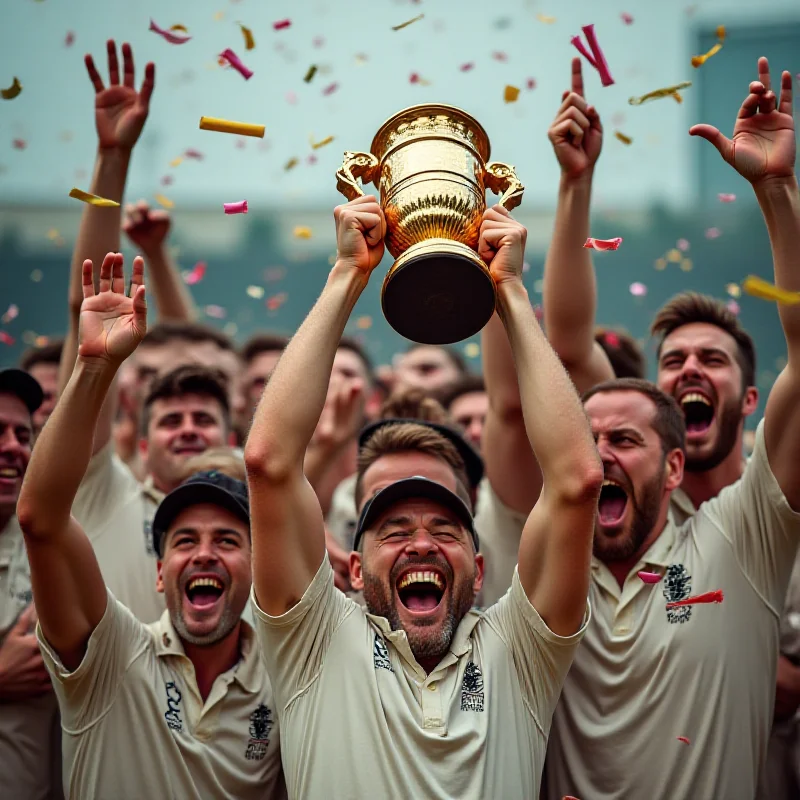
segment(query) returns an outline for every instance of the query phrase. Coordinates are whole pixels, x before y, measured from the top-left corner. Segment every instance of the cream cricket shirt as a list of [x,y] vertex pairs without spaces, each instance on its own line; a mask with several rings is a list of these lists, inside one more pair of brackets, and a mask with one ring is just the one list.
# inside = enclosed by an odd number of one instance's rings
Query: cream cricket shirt
[[[15,701],[0,701],[0,796],[11,799],[44,800],[61,797],[61,754],[58,704],[52,691],[39,697]],[[2,643],[22,612],[32,601],[30,574],[22,532],[16,517],[12,517],[0,534],[0,643]]]
[[536,799],[552,712],[585,625],[573,637],[561,638],[548,629],[526,597],[517,575],[507,595],[485,613],[469,612],[460,623],[447,654],[430,676],[416,663],[404,631],[392,631],[386,619],[370,615],[334,587],[332,569],[326,557],[300,602],[283,616],[270,617],[258,608],[253,594],[260,647],[272,681],[281,729],[284,770],[290,797],[305,800],[321,798],[426,798],[488,798],[529,800]]
[[[741,479],[704,504],[681,528],[671,522],[628,577],[622,589],[603,564],[594,562],[590,597],[594,615],[565,683],[553,720],[542,797],[558,800],[567,794],[588,800],[623,799],[640,800],[753,800],[772,722],[779,637],[778,623],[800,536],[800,515],[792,512],[768,465],[762,422],[758,429],[754,454]],[[666,609],[666,603],[718,589],[724,592],[723,603]],[[646,585],[636,574],[640,569],[659,573],[665,577],[658,584]]]
[[165,607],[164,597],[156,591],[156,556],[152,548],[151,527],[153,517],[163,495],[153,487],[151,482],[139,483],[127,467],[113,452],[113,440],[92,458],[72,507],[72,514],[84,529],[92,544],[106,584],[116,598],[142,622],[149,623],[159,619]]
[[242,658],[237,665],[217,678],[204,704],[199,693],[193,668],[172,626],[167,612],[156,622],[145,626],[109,593],[106,614],[92,634],[83,661],[73,673],[67,671],[36,628],[46,662],[55,684],[62,717],[67,797],[77,800],[146,800],[206,798],[227,798],[269,800],[286,796],[281,769],[278,729],[272,693],[252,629],[242,622]]

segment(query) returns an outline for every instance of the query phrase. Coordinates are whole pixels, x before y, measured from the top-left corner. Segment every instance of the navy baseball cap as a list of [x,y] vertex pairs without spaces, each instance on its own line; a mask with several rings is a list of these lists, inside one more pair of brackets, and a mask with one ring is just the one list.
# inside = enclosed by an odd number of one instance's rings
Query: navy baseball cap
[[460,497],[442,484],[420,476],[415,476],[394,482],[379,491],[364,505],[356,528],[353,549],[357,550],[362,535],[382,514],[398,501],[414,498],[426,498],[443,505],[455,513],[472,536],[476,552],[479,550],[479,540],[474,524],[472,512]]
[[360,451],[377,430],[388,425],[409,424],[421,425],[437,432],[450,441],[456,448],[465,464],[466,473],[472,489],[477,488],[483,478],[484,472],[483,460],[478,452],[457,429],[449,426],[414,418],[388,418],[379,420],[364,427],[359,435],[358,446]]
[[0,393],[6,393],[15,395],[25,404],[31,414],[40,407],[44,397],[43,391],[37,380],[24,370],[13,368],[0,370]]
[[213,504],[227,510],[250,525],[249,498],[246,484],[217,470],[211,470],[196,473],[167,495],[159,505],[152,523],[152,542],[154,551],[161,559],[163,537],[174,520],[182,511],[191,506],[202,504]]

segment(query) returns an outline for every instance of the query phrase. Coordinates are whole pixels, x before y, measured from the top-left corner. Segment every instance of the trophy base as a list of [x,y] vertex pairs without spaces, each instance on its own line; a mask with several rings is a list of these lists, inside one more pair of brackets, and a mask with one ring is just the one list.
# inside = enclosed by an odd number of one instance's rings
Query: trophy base
[[411,341],[434,345],[455,343],[471,337],[482,329],[494,313],[496,301],[496,288],[489,270],[480,257],[467,245],[448,239],[429,239],[412,246],[399,257],[383,282],[381,302],[384,316],[394,330]]

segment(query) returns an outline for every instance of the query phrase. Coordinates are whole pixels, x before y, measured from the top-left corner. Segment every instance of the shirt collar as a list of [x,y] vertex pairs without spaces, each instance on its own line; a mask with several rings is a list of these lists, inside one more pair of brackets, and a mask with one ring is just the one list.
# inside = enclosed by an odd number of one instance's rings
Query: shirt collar
[[144,496],[146,497],[156,504],[160,504],[166,495],[155,487],[152,475],[148,474],[142,482],[141,485],[141,490]]

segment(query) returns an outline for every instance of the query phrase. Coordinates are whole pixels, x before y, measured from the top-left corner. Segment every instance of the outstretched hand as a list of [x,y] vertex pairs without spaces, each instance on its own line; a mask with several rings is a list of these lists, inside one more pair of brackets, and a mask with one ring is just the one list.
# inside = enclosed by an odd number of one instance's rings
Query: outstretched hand
[[752,184],[775,178],[793,177],[794,173],[796,150],[796,143],[792,110],[792,75],[787,71],[782,72],[779,98],[772,92],[768,60],[762,56],[758,61],[759,80],[750,83],[748,95],[742,103],[734,128],[732,139],[728,139],[715,127],[705,124],[694,125],[689,131],[690,135],[702,137],[715,146],[725,161]]
[[152,209],[146,201],[140,200],[136,205],[130,204],[125,207],[125,217],[123,221],[123,229],[130,241],[146,255],[149,256],[163,247],[171,226],[170,216],[166,210]]
[[577,178],[593,168],[600,154],[602,145],[602,127],[597,110],[585,101],[581,60],[575,57],[572,62],[571,90],[563,93],[562,102],[555,119],[547,132],[564,175],[571,178]]
[[96,125],[100,149],[113,149],[130,150],[136,144],[147,117],[155,80],[155,68],[152,61],[145,66],[145,75],[140,91],[136,90],[134,83],[134,66],[132,50],[128,43],[122,44],[123,66],[123,80],[121,84],[115,40],[107,40],[109,85],[105,86],[90,54],[85,55],[85,64],[96,93],[95,104]]
[[497,284],[510,280],[522,280],[523,265],[527,231],[524,226],[512,218],[508,211],[498,204],[484,211],[480,232],[478,255],[489,265],[491,274]]
[[384,252],[384,238],[386,231],[386,221],[381,207],[373,196],[361,196],[343,205],[337,206],[334,210],[337,240],[337,263],[354,267],[368,277],[381,260]]
[[134,260],[129,297],[125,292],[123,257],[120,253],[108,253],[104,259],[100,271],[99,292],[95,292],[92,277],[92,261],[87,259],[83,264],[82,270],[83,300],[80,313],[79,332],[79,356],[85,360],[105,361],[117,366],[134,351],[146,333],[146,313],[145,288],[143,283],[144,261],[139,255]]

